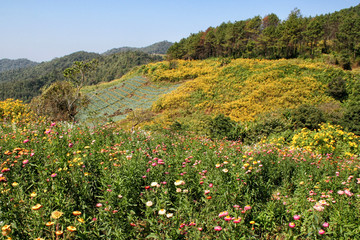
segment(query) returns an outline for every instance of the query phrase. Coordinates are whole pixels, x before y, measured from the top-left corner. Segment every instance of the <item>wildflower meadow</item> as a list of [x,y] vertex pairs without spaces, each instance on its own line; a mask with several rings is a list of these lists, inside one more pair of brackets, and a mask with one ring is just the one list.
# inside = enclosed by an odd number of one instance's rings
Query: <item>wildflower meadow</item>
[[[359,218],[360,200],[360,168],[358,155],[350,153],[358,151],[358,138],[324,125],[318,133],[323,141],[327,137],[329,146],[316,152],[316,144],[311,147],[304,146],[306,140],[305,131],[298,133],[293,145],[284,145],[277,141],[265,140],[255,145],[245,145],[239,141],[213,140],[206,137],[172,132],[154,133],[142,131],[132,132],[121,130],[114,124],[105,124],[90,128],[82,124],[50,121],[33,117],[30,122],[31,113],[24,107],[18,115],[3,114],[0,129],[0,158],[1,162],[0,185],[0,225],[3,239],[358,239],[360,235]],[[331,151],[331,145],[341,149],[341,144],[332,144],[332,140],[337,141],[341,134],[342,139],[351,138],[351,144],[343,151]],[[7,106],[13,106],[13,100],[1,102],[2,110]],[[330,132],[339,136],[329,137]]]

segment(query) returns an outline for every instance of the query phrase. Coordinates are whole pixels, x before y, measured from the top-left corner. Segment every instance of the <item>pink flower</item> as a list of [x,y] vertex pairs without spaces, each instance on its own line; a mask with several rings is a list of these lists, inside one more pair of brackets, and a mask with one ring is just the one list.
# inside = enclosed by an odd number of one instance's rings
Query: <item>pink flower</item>
[[228,216],[227,216],[223,219],[226,221],[231,221],[232,219],[232,217]]
[[209,187],[212,188],[213,186],[212,182],[211,184],[210,182]]
[[325,228],[329,227],[329,223],[325,222],[324,222],[322,226]]
[[204,193],[206,195],[210,193],[210,190],[205,190]]
[[290,228],[294,228],[296,226],[294,222],[290,222],[289,225]]
[[30,141],[29,139],[26,139],[22,142],[25,143],[26,143]]
[[73,147],[73,143],[69,143],[68,145],[71,149]]
[[300,216],[299,215],[295,215],[293,216],[294,220],[299,220],[300,218]]
[[58,174],[55,173],[51,174],[51,178],[52,176],[53,178],[57,176],[57,175]]
[[230,214],[226,211],[222,212],[219,214],[220,219],[222,217],[228,216],[226,215]]
[[204,229],[200,227],[196,228],[200,231],[202,231]]
[[321,235],[322,235],[326,232],[322,229],[320,229],[318,233]]
[[351,196],[354,194],[350,192],[351,191],[347,189],[346,188],[344,192],[347,196]]
[[339,195],[343,195],[344,193],[344,191],[340,190],[337,192]]
[[216,231],[221,231],[222,229],[222,227],[220,226],[215,226],[214,229]]
[[102,207],[102,204],[101,203],[97,203],[96,206],[97,207]]
[[339,176],[339,172],[334,173],[337,175],[335,176]]
[[251,209],[251,206],[250,205],[246,205],[244,208],[245,212],[246,211]]
[[232,221],[235,223],[240,223],[242,219],[243,218],[239,217],[235,219]]
[[28,160],[24,160],[22,163],[25,165],[26,164],[30,161]]

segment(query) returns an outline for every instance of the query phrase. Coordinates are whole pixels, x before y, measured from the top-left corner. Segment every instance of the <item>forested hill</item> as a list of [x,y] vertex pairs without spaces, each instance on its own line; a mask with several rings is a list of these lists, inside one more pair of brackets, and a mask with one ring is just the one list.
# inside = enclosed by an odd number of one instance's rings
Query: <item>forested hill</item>
[[168,41],[161,41],[163,42],[158,42],[146,47],[138,48],[132,47],[128,47],[114,48],[103,53],[104,55],[108,55],[120,52],[133,51],[139,51],[151,54],[166,54],[168,50],[168,49],[174,44]]
[[27,59],[18,59],[14,60],[8,59],[0,59],[0,72],[2,72],[10,70],[19,69],[34,66],[38,64],[37,62],[34,62]]
[[154,56],[141,52],[131,52],[119,53],[105,56],[95,53],[90,53],[81,51],[59,58],[54,59],[51,61],[42,63],[32,67],[21,69],[5,71],[0,73],[0,100],[11,98],[24,100],[26,103],[34,97],[40,94],[41,88],[50,84],[56,81],[64,80],[63,71],[74,63],[74,61],[86,61],[94,59],[98,59],[98,65],[95,71],[88,77],[88,82],[85,84],[95,84],[103,81],[107,81],[119,78],[134,66],[140,65],[156,61],[163,59],[158,56]]
[[360,3],[359,5],[333,13],[314,17],[302,17],[300,10],[296,9],[291,12],[286,20],[281,21],[276,14],[270,14],[264,17],[256,16],[250,19],[240,21],[224,23],[216,27],[210,27],[206,30],[189,36],[171,46],[168,52],[169,56],[175,59],[204,59],[210,57],[233,57],[277,59],[282,58],[311,57],[315,57],[319,56],[323,53],[333,53],[334,61],[339,61],[346,69],[350,62],[360,62]]

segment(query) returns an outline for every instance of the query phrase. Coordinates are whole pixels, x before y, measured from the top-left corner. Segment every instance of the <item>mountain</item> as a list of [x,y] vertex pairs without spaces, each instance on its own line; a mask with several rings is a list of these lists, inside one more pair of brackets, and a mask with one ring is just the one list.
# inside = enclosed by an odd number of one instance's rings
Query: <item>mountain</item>
[[102,54],[104,55],[108,55],[120,52],[133,51],[139,51],[151,54],[166,54],[167,50],[174,44],[172,43],[167,41],[163,41],[161,42],[155,43],[146,47],[137,48],[133,47],[128,47],[114,48],[107,51]]
[[126,52],[113,54],[105,56],[95,53],[80,51],[60,58],[56,58],[51,61],[42,63],[32,67],[11,70],[0,72],[0,101],[9,98],[20,99],[26,102],[28,102],[34,97],[40,94],[42,88],[49,85],[54,82],[64,80],[63,71],[74,63],[74,61],[86,61],[94,59],[98,59],[98,65],[95,71],[88,76],[88,82],[85,84],[94,84],[105,81],[109,81],[114,79],[119,78],[133,67],[151,62],[163,60],[161,56],[153,56],[143,52]]
[[27,59],[18,59],[14,60],[6,59],[0,59],[0,72],[4,72],[5,71],[18,69],[30,67],[37,65],[39,63],[31,61]]

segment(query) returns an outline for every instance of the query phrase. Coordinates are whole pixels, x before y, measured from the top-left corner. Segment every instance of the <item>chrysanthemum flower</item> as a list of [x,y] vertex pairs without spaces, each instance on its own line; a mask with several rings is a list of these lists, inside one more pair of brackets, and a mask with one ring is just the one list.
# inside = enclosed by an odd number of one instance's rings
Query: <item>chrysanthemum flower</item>
[[43,207],[41,204],[36,204],[36,205],[32,207],[32,210],[36,211],[37,210],[38,210]]
[[72,215],[73,214],[75,216],[77,216],[83,214],[79,211],[73,211]]
[[63,214],[63,212],[57,211],[58,210],[54,211],[51,213],[51,218],[55,219],[59,219]]
[[160,209],[158,213],[160,215],[164,215],[166,212],[166,210],[164,209]]
[[50,221],[45,224],[47,226],[51,226],[55,224],[56,223]]
[[72,226],[68,226],[67,229],[68,231],[72,232],[76,231],[76,227]]

